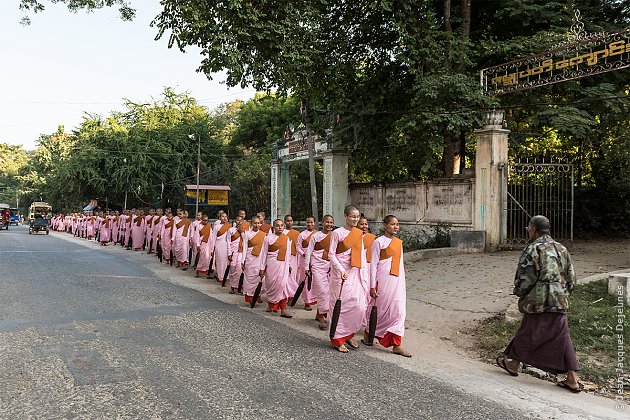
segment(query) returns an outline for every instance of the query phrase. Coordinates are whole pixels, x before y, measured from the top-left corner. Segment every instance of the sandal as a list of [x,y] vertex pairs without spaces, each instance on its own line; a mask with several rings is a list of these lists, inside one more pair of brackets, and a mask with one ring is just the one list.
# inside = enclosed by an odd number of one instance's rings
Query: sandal
[[578,388],[574,388],[567,384],[566,381],[562,381],[557,383],[558,386],[571,392],[576,394],[581,392],[583,388],[583,386],[579,381],[578,384]]
[[343,353],[348,353],[349,351],[347,347],[346,348],[343,344],[337,347],[333,347],[336,349],[340,352]]
[[508,369],[505,362],[505,357],[497,357],[495,360],[496,364],[503,369],[509,374],[514,377],[518,376],[518,372],[515,372]]
[[373,346],[373,344],[369,344],[364,338],[360,338],[362,339],[360,340],[363,345],[368,346]]
[[286,314],[281,314],[280,316],[283,318],[288,318],[288,319],[293,317],[292,315]]
[[354,349],[358,349],[359,347],[358,343],[352,339],[347,339],[349,340],[346,340],[345,344],[347,344],[350,348]]

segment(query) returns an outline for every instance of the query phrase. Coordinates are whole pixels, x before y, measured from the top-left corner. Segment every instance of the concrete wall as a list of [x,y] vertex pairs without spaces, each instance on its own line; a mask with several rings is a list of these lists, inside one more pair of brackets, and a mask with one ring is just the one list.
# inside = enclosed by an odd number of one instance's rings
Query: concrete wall
[[475,178],[456,177],[452,178],[400,183],[376,184],[350,184],[350,200],[370,221],[380,225],[380,221],[388,214],[394,214],[403,225],[414,225],[421,231],[424,227],[433,226],[439,223],[449,223],[453,229],[462,230],[472,230],[474,226],[474,210]]

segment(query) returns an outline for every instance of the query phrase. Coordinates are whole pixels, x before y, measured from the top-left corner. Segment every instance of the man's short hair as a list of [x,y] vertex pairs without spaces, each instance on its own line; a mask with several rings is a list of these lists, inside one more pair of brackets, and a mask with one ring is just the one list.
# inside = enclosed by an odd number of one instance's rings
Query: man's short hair
[[541,235],[548,235],[550,232],[550,224],[549,219],[544,216],[540,215],[535,215],[537,216],[532,217],[530,221],[530,225]]

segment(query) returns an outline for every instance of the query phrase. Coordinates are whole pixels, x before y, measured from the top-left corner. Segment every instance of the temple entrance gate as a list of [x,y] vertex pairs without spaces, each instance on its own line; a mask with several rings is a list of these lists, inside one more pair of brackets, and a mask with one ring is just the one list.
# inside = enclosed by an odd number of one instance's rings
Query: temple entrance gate
[[[337,223],[343,219],[343,210],[349,202],[348,175],[348,155],[341,147],[333,142],[332,132],[328,129],[325,138],[313,134],[314,152],[314,158],[323,161],[323,201],[322,214],[331,214]],[[305,125],[301,124],[294,130],[289,131],[283,140],[279,140],[274,146],[273,157],[271,163],[271,221],[291,213],[291,191],[290,172],[291,164],[303,160],[308,160],[308,150],[307,131]]]

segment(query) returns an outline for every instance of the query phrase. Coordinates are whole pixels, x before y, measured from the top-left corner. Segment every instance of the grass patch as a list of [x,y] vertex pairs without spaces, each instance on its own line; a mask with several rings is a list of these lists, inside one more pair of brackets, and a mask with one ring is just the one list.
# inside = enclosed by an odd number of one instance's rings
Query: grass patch
[[[607,280],[602,280],[585,284],[578,284],[570,300],[568,320],[571,335],[581,367],[579,374],[582,378],[612,392],[616,391],[618,341],[621,337],[626,349],[630,341],[630,305],[626,301],[625,306],[627,315],[622,322],[623,331],[618,331],[617,302],[617,296],[607,294]],[[512,339],[521,322],[509,322],[499,317],[495,317],[482,322],[475,331],[478,347],[485,358],[492,358],[502,351]],[[627,393],[630,389],[630,385],[626,380],[625,387]],[[623,370],[628,373],[629,360]]]

